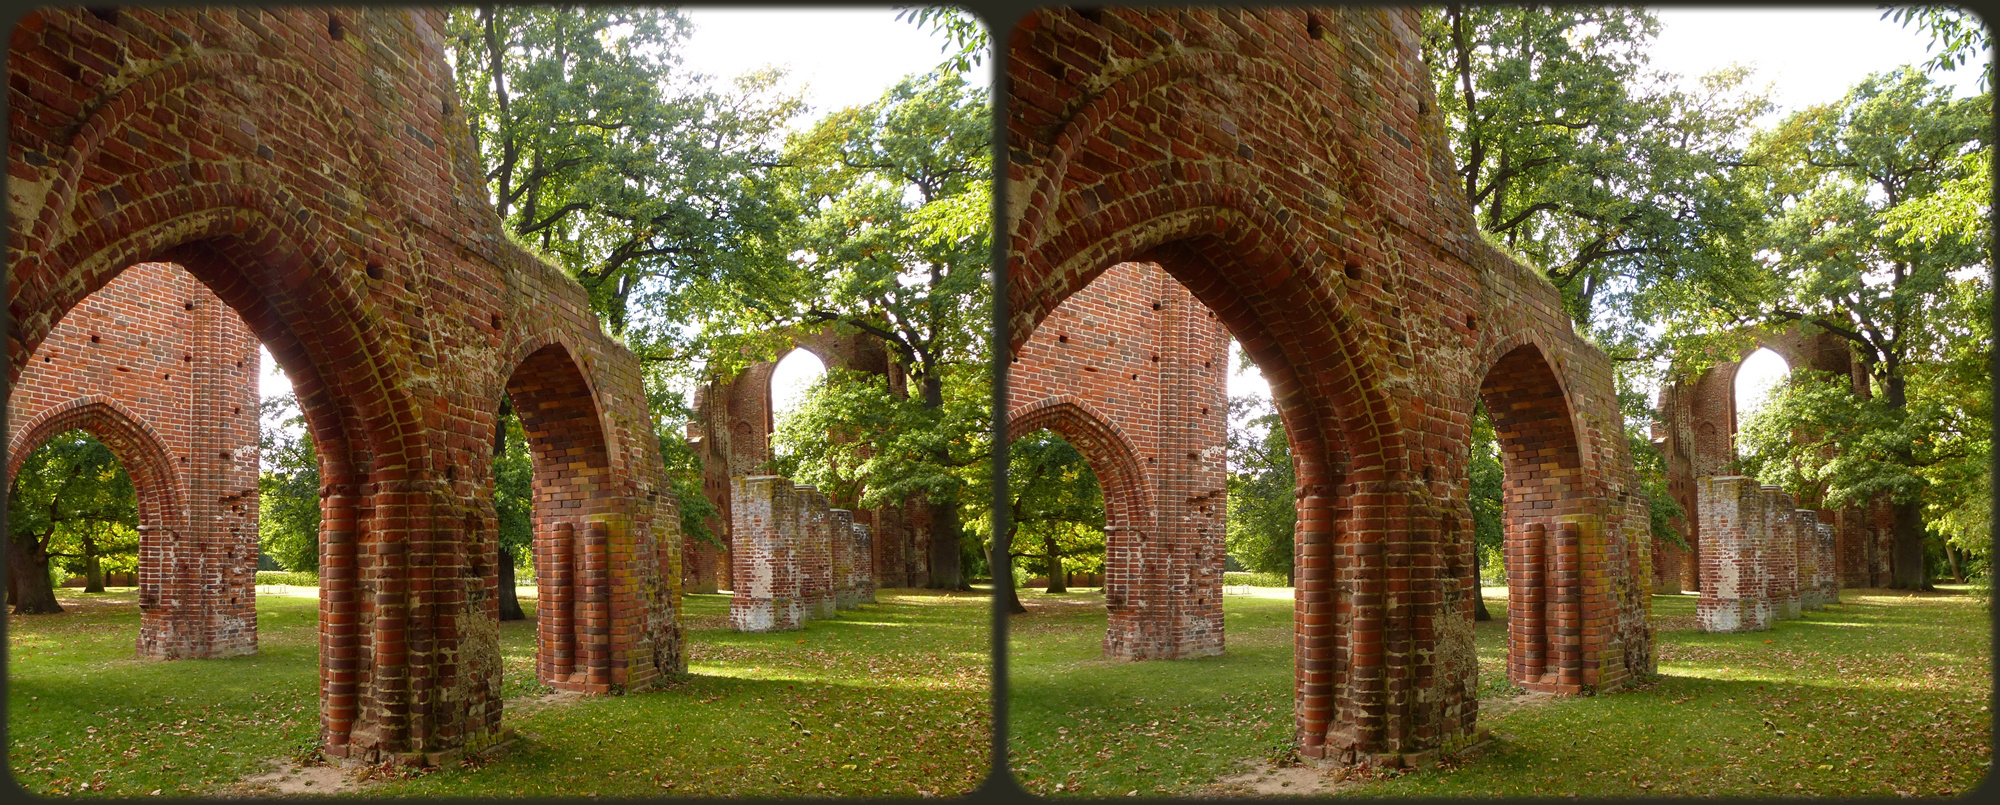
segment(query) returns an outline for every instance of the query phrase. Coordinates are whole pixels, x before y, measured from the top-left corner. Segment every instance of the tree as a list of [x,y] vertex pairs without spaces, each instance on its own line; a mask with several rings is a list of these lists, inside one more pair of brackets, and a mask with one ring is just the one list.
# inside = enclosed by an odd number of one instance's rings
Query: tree
[[[1991,51],[1991,37],[1983,19],[1967,8],[1933,5],[1929,6],[1906,6],[1887,8],[1882,19],[1893,19],[1907,28],[1914,24],[1920,29],[1931,33],[1933,42],[1927,46],[1927,51],[1937,50],[1922,68],[1928,73],[1951,71],[1972,60],[1978,59]],[[1987,56],[1978,87],[1985,92],[1993,86],[1994,62]]]
[[[962,588],[960,507],[966,501],[965,460],[985,461],[988,399],[986,335],[990,318],[991,182],[991,121],[987,94],[949,73],[905,78],[874,104],[835,112],[787,146],[788,174],[805,214],[787,237],[794,260],[783,276],[767,277],[741,291],[742,304],[764,315],[763,330],[836,325],[880,339],[912,389],[913,410],[902,413],[885,383],[827,379],[827,388],[853,387],[836,398],[864,405],[852,417],[879,417],[924,430],[919,434],[852,431],[852,447],[814,446],[827,430],[793,432],[807,464],[819,456],[848,455],[865,474],[849,480],[878,502],[889,489],[923,493],[932,523],[930,576],[932,587]],[[834,415],[811,426],[836,427],[840,416],[822,402],[811,410]],[[918,482],[872,470],[898,465]],[[839,476],[838,468],[825,466],[809,472]],[[880,395],[859,391],[880,386]],[[873,451],[866,460],[853,450]]]
[[[1048,579],[1047,593],[1066,593],[1066,560],[1072,557],[1102,556],[1105,546],[1105,499],[1100,485],[1086,458],[1061,436],[1045,429],[1018,437],[1010,449],[1008,479],[1009,530],[1003,542],[1009,559],[1038,559]],[[1009,613],[1025,613],[1012,584],[1006,585]]]
[[1253,571],[1285,575],[1290,584],[1294,579],[1294,534],[1296,523],[1296,478],[1286,429],[1280,416],[1267,399],[1245,396],[1230,399],[1230,421],[1247,417],[1247,428],[1231,427],[1228,433],[1229,466],[1225,526],[1226,551]]
[[259,411],[265,424],[260,433],[260,455],[263,466],[259,478],[259,550],[288,571],[313,572],[318,571],[321,486],[319,460],[294,396],[287,394],[263,400]]
[[[1490,416],[1482,403],[1476,403],[1472,423],[1472,439],[1468,454],[1468,501],[1473,523],[1475,589],[1483,585],[1482,565],[1489,560],[1500,560],[1504,570],[1504,555],[1503,486],[1504,474],[1496,432]],[[1483,592],[1474,595],[1474,621],[1489,621],[1493,618],[1484,601]]]
[[533,546],[533,469],[525,434],[519,419],[512,409],[510,398],[503,396],[496,424],[493,447],[492,474],[494,481],[494,504],[497,522],[499,607],[499,621],[524,620],[526,616],[518,600],[516,570],[522,559],[531,555]]
[[[1989,180],[1991,96],[1955,100],[1921,73],[1907,68],[1866,78],[1837,103],[1805,109],[1759,137],[1751,154],[1760,166],[1770,217],[1761,234],[1755,307],[1736,311],[1689,311],[1686,332],[1716,332],[1756,324],[1835,334],[1847,342],[1868,378],[1868,390],[1858,395],[1806,380],[1761,414],[1767,420],[1750,436],[1769,471],[1812,463],[1801,451],[1805,442],[1832,447],[1837,455],[1823,460],[1831,498],[1856,503],[1878,492],[1889,496],[1895,512],[1891,586],[1906,590],[1924,587],[1925,506],[1934,478],[1926,470],[1951,417],[1925,375],[1959,359],[1990,365],[1990,332],[1980,320],[1990,315],[1991,289],[1986,273],[1991,246],[1990,229],[1974,221],[1952,221],[1954,205],[1937,206],[1937,199]],[[1793,433],[1794,447],[1778,445],[1782,433]]]
[[512,237],[567,271],[589,291],[592,304],[614,335],[624,337],[644,361],[686,360],[678,325],[708,307],[722,277],[784,260],[779,242],[770,238],[796,211],[771,205],[764,176],[777,163],[774,133],[803,108],[799,100],[774,95],[776,72],[745,74],[727,91],[713,89],[707,77],[678,71],[678,49],[691,27],[678,9],[595,6],[486,6],[454,9],[449,19],[447,52],[497,211]]
[[[1737,177],[1743,143],[1737,133],[1770,107],[1762,96],[1742,89],[1748,72],[1739,68],[1707,76],[1696,93],[1676,90],[1670,76],[1648,70],[1646,49],[1659,28],[1653,13],[1642,8],[1611,6],[1451,6],[1425,13],[1424,51],[1455,156],[1463,191],[1483,232],[1548,278],[1561,292],[1573,320],[1616,353],[1636,355],[1649,339],[1644,320],[1726,284],[1748,253],[1741,234],[1759,212]],[[1612,309],[1632,315],[1599,316]]]
[[26,457],[12,482],[8,503],[10,587],[16,614],[50,614],[64,612],[54,596],[50,559],[64,557],[81,558],[100,549],[84,547],[115,528],[130,532],[136,550],[137,500],[132,481],[108,446],[80,430],[59,434]]

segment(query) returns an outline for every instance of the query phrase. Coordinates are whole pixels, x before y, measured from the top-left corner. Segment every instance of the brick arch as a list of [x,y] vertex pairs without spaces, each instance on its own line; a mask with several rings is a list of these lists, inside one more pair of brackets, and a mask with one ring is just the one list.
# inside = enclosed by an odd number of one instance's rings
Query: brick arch
[[159,434],[148,423],[115,400],[101,395],[87,395],[46,410],[28,422],[10,437],[7,470],[8,485],[30,454],[53,437],[72,430],[83,430],[108,446],[134,481],[142,524],[172,532],[185,529],[185,484]]
[[1585,647],[1580,624],[1606,615],[1583,610],[1581,560],[1582,536],[1574,517],[1585,513],[1581,488],[1583,464],[1572,407],[1564,383],[1540,346],[1530,341],[1508,349],[1488,366],[1478,391],[1495,426],[1503,470],[1503,553],[1507,558],[1509,598],[1507,674],[1511,682],[1526,689],[1573,693],[1581,691]]
[[1069,394],[1037,400],[1010,411],[1006,432],[1011,440],[1044,428],[1061,436],[1082,453],[1097,476],[1104,496],[1106,547],[1104,589],[1108,624],[1104,641],[1107,657],[1154,657],[1159,648],[1175,644],[1173,637],[1156,633],[1173,622],[1159,608],[1172,606],[1153,592],[1169,582],[1159,570],[1166,564],[1153,555],[1157,549],[1149,547],[1149,538],[1155,538],[1155,490],[1150,488],[1136,448],[1112,419],[1099,412],[1085,400]]
[[613,602],[607,563],[611,554],[628,555],[627,534],[613,535],[608,518],[619,513],[602,418],[591,384],[566,346],[550,342],[522,358],[507,378],[506,391],[523,426],[533,466],[533,524],[538,586],[544,603],[538,621],[537,678],[555,689],[608,692],[611,656],[608,641]]
[[[1601,666],[1584,666],[1580,684],[1610,688],[1651,667],[1647,599],[1631,568],[1645,561],[1644,512],[1619,422],[1611,363],[1572,330],[1556,288],[1480,240],[1470,204],[1458,194],[1434,94],[1416,53],[1420,21],[1411,10],[1271,8],[1253,10],[1117,8],[1086,16],[1051,8],[1027,14],[1009,38],[1009,347],[1013,357],[1049,312],[1114,262],[1143,260],[1161,265],[1225,322],[1269,380],[1291,438],[1300,479],[1295,650],[1295,727],[1303,755],[1389,763],[1456,745],[1474,732],[1476,651],[1458,608],[1470,579],[1451,489],[1464,471],[1465,414],[1481,378],[1488,331],[1531,333],[1568,387],[1578,464],[1594,470],[1582,487],[1577,524],[1594,567],[1588,594],[1609,602],[1617,620],[1590,626],[1604,636]],[[1171,78],[1175,70],[1209,74],[1193,81]]]

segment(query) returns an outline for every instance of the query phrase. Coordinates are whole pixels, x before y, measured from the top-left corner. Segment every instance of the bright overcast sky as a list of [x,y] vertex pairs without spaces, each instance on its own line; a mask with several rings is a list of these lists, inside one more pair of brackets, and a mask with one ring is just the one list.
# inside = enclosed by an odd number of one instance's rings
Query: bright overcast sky
[[[927,28],[896,20],[896,11],[889,8],[794,8],[694,7],[686,9],[695,29],[682,48],[683,68],[725,81],[751,70],[774,65],[787,72],[781,88],[802,91],[810,109],[794,126],[805,126],[831,110],[873,102],[904,76],[931,71],[942,62],[947,41]],[[788,361],[774,379],[774,396],[788,404],[793,393],[818,376],[817,359]],[[265,399],[290,392],[290,384],[265,352],[260,390]],[[989,86],[990,59],[974,70],[969,79]]]
[[[1771,96],[1779,108],[1761,124],[1773,125],[1785,115],[1808,106],[1838,101],[1850,87],[1870,74],[1928,60],[1927,35],[1881,18],[1883,12],[1874,8],[1782,8],[1685,7],[1655,9],[1662,29],[1651,50],[1651,64],[1657,69],[1677,73],[1690,82],[1701,75],[1736,62],[1754,68],[1750,86],[1770,84]],[[1768,354],[1746,364],[1738,374],[1740,391],[1756,390],[1755,401],[1739,393],[1739,408],[1746,412],[1761,402],[1763,393],[1785,370],[1782,360]],[[1233,354],[1229,394],[1269,396],[1268,388],[1254,366],[1238,375]],[[1977,72],[1969,66],[1944,79],[1961,98],[1977,92]]]

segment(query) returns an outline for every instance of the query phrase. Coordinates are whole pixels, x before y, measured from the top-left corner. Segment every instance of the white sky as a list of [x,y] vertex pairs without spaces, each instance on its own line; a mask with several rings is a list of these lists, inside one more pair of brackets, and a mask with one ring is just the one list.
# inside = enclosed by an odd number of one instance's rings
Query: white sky
[[[745,72],[773,65],[784,68],[787,77],[779,85],[786,90],[803,89],[808,111],[793,123],[794,130],[808,125],[831,110],[873,102],[904,76],[931,71],[943,61],[947,39],[913,23],[898,21],[892,8],[687,7],[686,12],[696,28],[682,48],[683,69],[711,75],[722,84]],[[259,390],[264,398],[290,393],[291,385],[266,351],[261,353],[263,368]],[[818,372],[787,371],[783,365],[774,376],[774,398],[789,398],[817,377]],[[988,59],[970,73],[967,79],[988,87],[993,60]]]
[[[1764,126],[1775,125],[1783,116],[1809,106],[1837,101],[1866,75],[1928,60],[1928,35],[1881,18],[1883,11],[1873,8],[1789,8],[1685,7],[1654,9],[1663,25],[1651,49],[1652,67],[1680,74],[1689,87],[1701,75],[1737,62],[1754,68],[1749,85],[1769,84],[1777,110],[1759,122]],[[1786,370],[1782,360],[1747,361],[1738,374],[1738,409],[1744,415],[1761,404],[1765,392]],[[1255,366],[1238,375],[1233,351],[1229,395],[1270,394]],[[1940,80],[1953,86],[1959,98],[1977,93],[1978,73],[1969,65]]]

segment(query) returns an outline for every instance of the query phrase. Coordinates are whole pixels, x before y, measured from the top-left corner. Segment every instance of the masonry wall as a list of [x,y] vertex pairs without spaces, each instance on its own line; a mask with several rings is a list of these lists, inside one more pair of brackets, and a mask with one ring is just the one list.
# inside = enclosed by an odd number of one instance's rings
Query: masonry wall
[[[1109,507],[1131,507],[1134,517],[1108,526],[1105,589],[1108,614],[1106,656],[1137,659],[1194,657],[1221,653],[1224,645],[1221,593],[1226,460],[1228,333],[1214,314],[1157,265],[1135,262],[1113,265],[1059,305],[1009,362],[1009,432],[1015,438],[1045,426],[1077,445],[1096,470]],[[1082,418],[1099,420],[1089,427],[1119,434],[1116,444],[1099,445],[1077,426]],[[1135,462],[1138,475],[1122,484],[1110,464]],[[1070,416],[1049,416],[1053,406],[1072,412]]]
[[863,601],[873,602],[873,587],[863,588],[867,565],[853,563],[853,556],[867,556],[867,526],[854,523],[851,510],[829,508],[827,498],[812,486],[795,484],[779,475],[736,476],[731,482],[734,579],[730,611],[731,627],[743,632],[768,632],[802,628],[807,620],[834,616],[837,610],[857,608]]
[[[1697,554],[1701,549],[1699,498],[1693,492],[1696,477],[1732,473],[1737,456],[1735,437],[1740,424],[1734,396],[1736,375],[1742,359],[1758,348],[1768,348],[1785,359],[1788,365],[1847,376],[1857,394],[1868,397],[1870,389],[1863,365],[1854,360],[1846,341],[1828,333],[1808,334],[1792,329],[1774,333],[1749,333],[1750,343],[1737,352],[1738,360],[1719,362],[1693,377],[1676,380],[1662,388],[1657,402],[1661,420],[1654,425],[1653,441],[1666,457],[1669,489],[1688,516],[1675,524]],[[1838,542],[1835,572],[1844,587],[1880,586],[1888,581],[1893,522],[1886,498],[1880,498],[1863,507],[1850,507],[1834,512],[1828,509]],[[1677,552],[1655,542],[1656,580],[1678,569],[1682,585],[1695,590],[1699,583],[1695,562],[1675,562]],[[1816,501],[1800,501],[1817,510]]]
[[174,264],[154,262],[134,265],[68,311],[35,349],[8,396],[9,479],[33,450],[63,431],[80,427],[109,445],[132,477],[141,500],[139,587],[141,620],[138,654],[159,659],[235,656],[256,651],[255,569],[258,552],[259,362],[257,342],[234,311],[188,273]]
[[[1612,689],[1653,666],[1649,608],[1650,544],[1606,357],[1574,333],[1553,286],[1486,245],[1461,194],[1421,52],[1421,21],[1414,8],[1131,9],[1044,9],[1024,17],[1009,38],[1007,122],[1009,358],[1022,358],[1057,325],[1056,311],[1120,263],[1156,263],[1214,314],[1263,371],[1288,430],[1299,477],[1295,621],[1295,720],[1302,753],[1351,761],[1405,763],[1470,740],[1475,728],[1477,660],[1469,617],[1473,549],[1465,475],[1471,413],[1492,370],[1509,360],[1539,366],[1562,392],[1523,411],[1521,523],[1574,527],[1575,545],[1564,601],[1577,689]],[[1575,458],[1549,461],[1525,451],[1533,433],[1565,433]],[[1556,495],[1566,513],[1539,518],[1529,488]],[[1085,440],[1136,442],[1142,435],[1100,429]],[[1193,495],[1160,495],[1165,506]]]
[[[688,567],[690,589],[708,590],[731,587],[724,569],[733,566],[728,556],[732,542],[730,477],[766,472],[773,456],[770,440],[775,427],[770,381],[777,362],[758,360],[726,380],[709,383],[697,390],[693,406],[695,414],[687,426],[687,436],[703,463],[705,493],[719,513],[708,523],[724,544],[719,547],[690,538],[685,549],[698,559]],[[884,587],[923,586],[928,582],[929,527],[927,507],[920,499],[868,510],[853,510],[854,520],[868,524],[881,535],[865,564]],[[880,342],[868,336],[830,328],[791,336],[792,344],[817,356],[829,370],[841,368],[887,375],[893,393],[906,393],[903,377]],[[829,505],[853,508],[857,500],[828,500]]]
[[585,690],[640,690],[685,669],[677,615],[682,569],[677,503],[666,487],[636,358],[602,332],[581,286],[511,244],[494,213],[444,54],[442,9],[258,8],[169,9],[45,9],[25,15],[12,33],[8,64],[9,374],[16,387],[59,321],[91,293],[139,262],[175,262],[233,309],[289,374],[322,459],[321,737],[327,754],[367,761],[442,762],[497,738],[501,714],[496,542],[489,455],[498,399],[518,381],[567,373],[569,393],[547,394],[549,426],[532,440],[538,481],[562,471],[546,465],[557,447],[583,449],[579,482],[561,485],[557,511],[537,506],[538,540],[568,533],[586,547],[577,601]]

